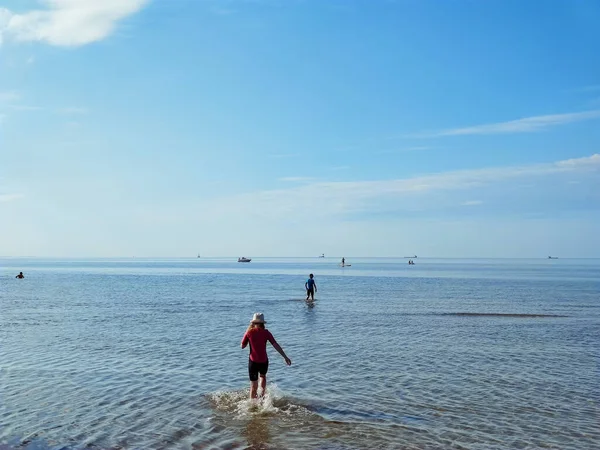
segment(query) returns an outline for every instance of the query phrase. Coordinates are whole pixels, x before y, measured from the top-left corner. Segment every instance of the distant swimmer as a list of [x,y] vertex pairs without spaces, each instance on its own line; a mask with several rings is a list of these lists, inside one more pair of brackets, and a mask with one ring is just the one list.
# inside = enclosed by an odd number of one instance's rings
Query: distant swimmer
[[24,278],[23,272],[21,272],[15,277],[18,279],[24,279],[25,277]]
[[343,257],[341,261],[341,265],[344,266],[345,264],[345,257]]
[[261,382],[262,396],[266,394],[266,376],[268,369],[269,362],[266,350],[266,342],[270,342],[275,349],[284,359],[287,365],[290,366],[292,362],[288,357],[272,335],[265,327],[265,322],[263,313],[255,313],[245,334],[241,342],[241,348],[243,349],[250,343],[250,351],[248,367],[249,377],[251,384],[250,398],[254,399],[258,397],[258,378],[260,373]]
[[314,295],[317,290],[317,287],[313,274],[310,274],[308,279],[305,284],[305,288],[307,292],[307,296],[306,301],[308,301],[310,297],[314,302]]

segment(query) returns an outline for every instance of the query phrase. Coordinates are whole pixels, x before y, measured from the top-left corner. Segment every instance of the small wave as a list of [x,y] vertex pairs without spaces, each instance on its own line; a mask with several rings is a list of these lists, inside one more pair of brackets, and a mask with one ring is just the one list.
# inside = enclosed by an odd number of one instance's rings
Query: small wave
[[521,318],[553,318],[570,317],[565,315],[543,314],[529,314],[507,313],[482,313],[460,312],[454,313],[441,313],[436,315],[447,316],[456,316],[479,317],[498,317]]

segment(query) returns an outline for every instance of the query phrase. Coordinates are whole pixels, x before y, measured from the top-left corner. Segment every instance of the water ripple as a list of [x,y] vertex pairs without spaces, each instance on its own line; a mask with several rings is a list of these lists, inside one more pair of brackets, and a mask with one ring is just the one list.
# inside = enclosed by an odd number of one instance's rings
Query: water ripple
[[[467,266],[455,277],[443,267],[416,277],[364,275],[317,273],[318,300],[308,305],[303,298],[303,276],[267,273],[270,266],[257,267],[263,272],[199,273],[195,262],[182,262],[133,265],[53,262],[32,267],[24,284],[4,278],[0,300],[0,450],[159,449],[375,449],[594,449],[600,441],[600,391],[598,387],[599,303],[600,282],[589,267],[580,279],[574,271],[554,279],[556,265],[538,268],[530,279],[512,276],[515,266],[491,278],[484,276],[491,268],[487,264],[477,276],[469,276]],[[252,312],[265,311],[270,328],[295,363],[288,368],[274,351],[270,350],[269,394],[259,405],[248,400],[247,351],[239,350],[239,342]],[[285,266],[285,271],[319,272],[307,261]]]

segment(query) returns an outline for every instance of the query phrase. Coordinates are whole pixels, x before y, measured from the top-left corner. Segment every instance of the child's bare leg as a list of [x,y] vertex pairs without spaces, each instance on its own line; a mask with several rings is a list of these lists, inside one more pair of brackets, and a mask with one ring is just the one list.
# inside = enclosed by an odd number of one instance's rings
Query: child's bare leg
[[258,379],[257,381],[251,381],[251,387],[250,394],[250,398],[253,399],[257,398],[258,383]]
[[264,376],[260,376],[260,384],[262,391],[262,395],[263,397],[266,393],[266,375]]

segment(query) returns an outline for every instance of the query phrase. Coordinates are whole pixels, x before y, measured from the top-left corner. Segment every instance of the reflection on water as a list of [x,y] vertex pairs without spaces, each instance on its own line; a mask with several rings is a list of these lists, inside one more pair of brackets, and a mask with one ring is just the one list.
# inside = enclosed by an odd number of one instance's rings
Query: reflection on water
[[[0,261],[9,273],[24,270],[28,278],[15,283],[12,277],[0,277],[0,450],[159,449],[364,449],[431,448],[496,449],[514,448],[593,449],[599,441],[600,397],[597,374],[600,315],[600,263],[553,262],[433,262],[431,271],[425,258],[407,272],[403,263],[396,268],[382,267],[393,262],[358,260],[343,273],[322,261],[292,260],[262,262],[253,260],[254,269],[236,269],[218,261],[150,261],[130,262]],[[268,326],[294,362],[291,368],[271,349],[268,395],[259,402],[248,400],[247,353],[238,346],[252,312],[265,312]],[[313,302],[305,302],[304,281],[310,271],[316,275],[320,296]]]
[[268,418],[256,416],[249,419],[246,424],[242,433],[242,435],[248,440],[248,446],[254,449],[258,449],[269,448],[270,437],[269,426],[269,422]]

